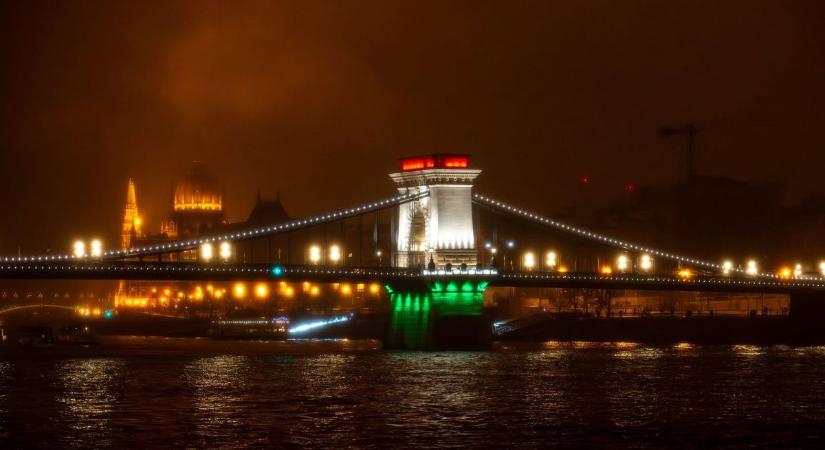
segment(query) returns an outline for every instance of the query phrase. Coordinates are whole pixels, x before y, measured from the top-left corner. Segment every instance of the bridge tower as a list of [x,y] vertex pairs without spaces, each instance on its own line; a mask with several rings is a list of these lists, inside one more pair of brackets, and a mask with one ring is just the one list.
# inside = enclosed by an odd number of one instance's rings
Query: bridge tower
[[401,171],[389,175],[401,194],[430,193],[426,197],[400,205],[396,235],[396,265],[400,267],[426,267],[431,261],[441,270],[449,264],[454,268],[460,268],[463,263],[468,267],[475,267],[477,262],[472,209],[472,185],[482,170],[469,168],[469,155],[455,154],[432,154],[401,159]]

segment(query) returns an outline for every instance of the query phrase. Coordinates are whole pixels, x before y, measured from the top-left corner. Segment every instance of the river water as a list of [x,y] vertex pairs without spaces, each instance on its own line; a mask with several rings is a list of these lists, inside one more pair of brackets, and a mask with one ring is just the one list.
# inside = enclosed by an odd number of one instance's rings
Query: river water
[[137,448],[221,447],[226,448],[293,447],[355,447],[364,448],[517,446],[522,447],[622,445],[631,447],[760,446],[821,446],[825,438],[825,347],[681,346],[656,347],[621,343],[548,343],[525,346],[500,345],[490,352],[388,352],[372,341],[265,343],[232,343],[182,339],[123,338],[100,348],[66,353],[46,351],[0,358],[0,447]]

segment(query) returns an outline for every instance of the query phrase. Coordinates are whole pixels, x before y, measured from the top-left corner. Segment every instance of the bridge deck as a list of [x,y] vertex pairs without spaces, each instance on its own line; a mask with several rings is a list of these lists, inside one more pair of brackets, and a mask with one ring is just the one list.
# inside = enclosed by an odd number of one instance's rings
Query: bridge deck
[[454,273],[418,271],[406,269],[370,267],[359,268],[295,265],[247,264],[212,264],[153,262],[88,262],[84,263],[0,263],[0,279],[124,280],[236,281],[234,280],[341,282],[377,282],[393,285],[426,285],[439,279],[474,278],[488,280],[490,286],[649,290],[775,293],[825,293],[825,280],[818,279],[802,280],[785,280],[757,278],[699,276],[687,279],[673,276],[633,274],[603,275],[588,273],[556,273],[479,271],[473,270]]

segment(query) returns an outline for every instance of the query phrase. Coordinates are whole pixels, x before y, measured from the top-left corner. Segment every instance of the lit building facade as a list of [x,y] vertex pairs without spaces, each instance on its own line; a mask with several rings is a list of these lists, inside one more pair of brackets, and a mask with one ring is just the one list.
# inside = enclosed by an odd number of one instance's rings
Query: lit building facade
[[169,218],[161,223],[161,234],[171,239],[186,238],[200,235],[227,223],[223,208],[223,191],[212,174],[208,170],[204,164],[196,161],[184,177],[175,183],[172,190],[171,203],[171,212]]

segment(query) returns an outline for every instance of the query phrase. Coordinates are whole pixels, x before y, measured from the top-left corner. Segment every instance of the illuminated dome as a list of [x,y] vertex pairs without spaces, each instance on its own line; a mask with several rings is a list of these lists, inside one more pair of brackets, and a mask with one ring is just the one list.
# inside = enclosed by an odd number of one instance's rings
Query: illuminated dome
[[207,170],[203,164],[199,162],[194,162],[190,170],[185,177],[175,184],[173,192],[173,207],[174,211],[199,211],[218,212],[222,211],[222,193],[215,180]]

